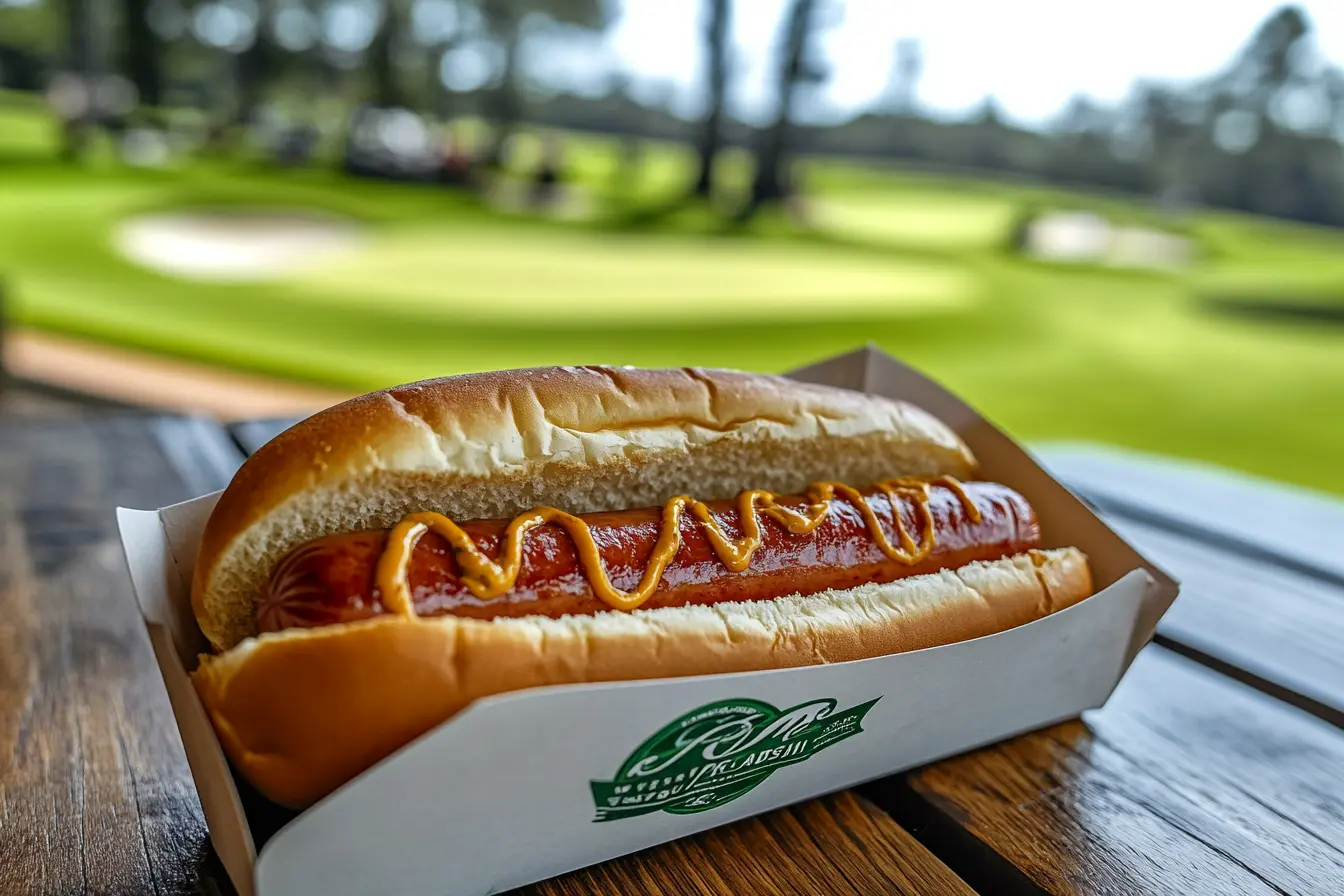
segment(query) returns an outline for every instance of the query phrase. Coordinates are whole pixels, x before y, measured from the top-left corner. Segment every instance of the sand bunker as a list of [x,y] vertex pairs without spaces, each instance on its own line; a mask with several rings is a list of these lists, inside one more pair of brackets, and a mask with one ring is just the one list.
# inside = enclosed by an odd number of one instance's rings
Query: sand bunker
[[351,220],[313,212],[251,209],[162,213],[138,217],[122,223],[113,234],[114,247],[124,256],[142,266],[176,277],[200,280],[235,282],[266,280],[311,267],[360,245],[364,238],[363,228]]
[[1059,263],[1081,263],[1138,269],[1175,270],[1187,267],[1193,262],[1194,248],[1189,238],[1142,227],[1117,227],[1099,215],[1085,212],[1060,212],[1043,215],[1030,223],[1025,242],[1025,251],[1036,258]]

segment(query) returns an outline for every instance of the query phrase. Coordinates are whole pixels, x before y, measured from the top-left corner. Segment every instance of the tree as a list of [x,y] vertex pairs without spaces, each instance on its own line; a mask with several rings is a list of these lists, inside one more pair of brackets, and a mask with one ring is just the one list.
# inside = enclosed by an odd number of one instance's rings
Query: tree
[[66,27],[66,61],[69,69],[86,77],[94,75],[95,63],[95,31],[92,20],[93,12],[93,4],[88,0],[65,0],[64,20]]
[[623,126],[620,139],[618,160],[612,171],[612,187],[614,193],[629,195],[637,181],[644,158],[644,138],[651,112],[630,95],[632,79],[626,71],[616,71],[611,74],[608,92],[609,104],[603,112],[603,120],[607,122],[618,122]]
[[0,86],[27,91],[41,90],[50,72],[51,64],[66,36],[62,13],[64,4],[55,2],[39,3],[6,3],[0,0]]
[[280,61],[280,50],[275,44],[273,30],[275,7],[275,0],[258,0],[251,43],[237,53],[234,62],[234,71],[236,95],[235,123],[246,124],[253,120],[266,89],[274,77],[276,67]]
[[162,75],[163,47],[150,22],[150,11],[154,0],[122,0],[122,24],[123,32],[121,69],[136,88],[140,104],[153,110],[162,105],[163,80]]
[[722,126],[728,77],[728,53],[731,6],[730,0],[706,0],[704,37],[707,66],[707,84],[708,98],[706,114],[702,125],[698,147],[699,159],[698,175],[692,189],[692,196],[709,198],[713,191],[715,162],[722,144]]
[[1337,67],[1331,67],[1324,73],[1324,89],[1331,116],[1331,128],[1337,141],[1344,142],[1344,69]]
[[790,194],[787,171],[789,140],[795,96],[800,82],[820,80],[820,71],[809,64],[807,53],[809,40],[814,24],[814,16],[818,6],[817,0],[793,0],[787,16],[777,78],[778,106],[775,120],[762,136],[756,156],[756,169],[749,200],[740,216],[743,220],[749,219],[764,204],[779,201]]
[[923,70],[923,56],[920,42],[913,38],[902,38],[896,42],[891,73],[889,77],[883,104],[892,115],[911,115],[914,111],[918,83]]
[[1237,63],[1236,68],[1251,70],[1251,101],[1262,115],[1267,114],[1269,105],[1276,93],[1298,77],[1299,58],[1294,53],[1299,43],[1310,31],[1310,25],[1302,11],[1294,6],[1287,6],[1280,9],[1261,25]]
[[422,94],[425,108],[435,117],[443,117],[449,113],[448,90],[443,77],[443,68],[446,55],[469,38],[477,38],[476,27],[470,27],[478,16],[469,20],[466,6],[455,0],[418,0],[412,7],[412,33],[419,44],[423,68],[421,74],[423,78]]
[[485,162],[488,167],[498,167],[502,162],[506,142],[521,114],[518,68],[519,45],[521,34],[520,4],[514,0],[485,0],[483,11],[491,31],[502,50],[502,69],[498,86],[490,95],[487,101],[489,115],[493,120],[496,130]]
[[1276,97],[1289,85],[1307,80],[1301,71],[1302,57],[1298,50],[1303,40],[1310,32],[1310,24],[1301,10],[1294,6],[1284,6],[1267,18],[1236,57],[1227,71],[1213,81],[1213,92],[1233,96],[1237,108],[1251,112],[1265,125]]
[[487,103],[495,128],[494,140],[487,161],[488,165],[498,165],[501,160],[505,142],[522,114],[520,53],[523,21],[527,15],[535,13],[554,23],[565,24],[593,30],[605,28],[610,20],[610,11],[606,0],[478,0],[487,27],[495,42],[502,47],[503,62],[498,85],[489,95]]
[[967,162],[974,167],[995,170],[1007,168],[1010,160],[1006,152],[1008,129],[998,103],[993,96],[987,96],[973,114],[967,126]]
[[386,108],[407,106],[406,97],[398,76],[396,58],[398,44],[405,32],[406,18],[402,3],[397,0],[384,0],[381,22],[369,47],[368,58],[374,105]]
[[68,113],[64,113],[62,156],[71,161],[82,157],[88,138],[88,132],[93,116],[93,87],[97,72],[96,65],[95,28],[92,20],[95,4],[89,0],[65,0],[64,12],[66,46],[65,51],[66,65],[73,78],[67,82],[70,91]]
[[1109,110],[1084,94],[1075,94],[1067,103],[1056,123],[1056,130],[1066,134],[1079,134],[1104,132],[1113,125]]

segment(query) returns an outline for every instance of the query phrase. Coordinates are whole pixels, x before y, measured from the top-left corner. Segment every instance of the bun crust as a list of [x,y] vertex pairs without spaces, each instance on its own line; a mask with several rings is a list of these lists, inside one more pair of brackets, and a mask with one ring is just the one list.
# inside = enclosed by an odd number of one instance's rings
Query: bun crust
[[563,617],[501,618],[487,621],[451,616],[416,619],[389,616],[351,624],[285,631],[247,640],[220,656],[206,657],[192,678],[230,759],[263,794],[282,805],[305,807],[482,697],[538,686],[749,671],[848,661],[947,644],[1006,630],[1068,607],[1093,593],[1088,561],[1076,548],[1029,552],[1006,559],[878,585],[772,600]]
[[411,510],[436,510],[458,519],[504,518],[543,503],[580,513],[656,505],[681,492],[706,500],[728,498],[749,487],[795,494],[817,479],[836,479],[858,486],[897,475],[969,477],[975,467],[971,452],[946,425],[914,406],[847,390],[804,384],[780,377],[693,369],[651,370],[597,367],[551,367],[447,377],[368,394],[318,413],[278,436],[249,458],[220,498],[205,528],[193,578],[191,602],[201,629],[215,647],[226,650],[254,633],[254,600],[273,566],[292,547],[322,535],[357,529],[389,527]]

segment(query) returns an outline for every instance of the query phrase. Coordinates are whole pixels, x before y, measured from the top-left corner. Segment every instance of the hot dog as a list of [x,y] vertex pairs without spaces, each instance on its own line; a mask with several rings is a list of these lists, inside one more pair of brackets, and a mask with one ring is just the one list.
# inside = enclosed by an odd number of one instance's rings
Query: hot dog
[[1088,597],[1093,585],[1085,556],[1044,536],[1028,500],[1007,485],[975,480],[976,459],[953,430],[915,406],[871,395],[728,371],[542,368],[438,379],[363,396],[315,415],[272,440],[245,463],[213,509],[195,559],[191,605],[211,648],[191,677],[229,758],[262,793],[287,806],[306,806],[482,697],[536,686],[758,670],[852,660],[979,637],[1032,621]]
[[[781,525],[762,525],[762,540],[746,568],[734,574],[717,556],[703,526],[690,516],[681,518],[680,545],[642,609],[769,599],[894,580],[1018,554],[1039,545],[1039,528],[1026,499],[1000,484],[976,482],[957,490],[942,484],[930,485],[926,516],[911,493],[891,497],[875,487],[859,490],[890,545],[899,541],[899,532],[930,530],[928,556],[891,558],[881,549],[857,504],[837,499],[814,532],[794,535]],[[611,609],[594,594],[571,536],[559,525],[547,524],[528,533],[518,578],[506,594],[494,599],[479,599],[463,582],[450,544],[434,532],[427,533],[414,547],[408,573],[414,616],[452,615],[485,619],[508,616],[591,614]],[[392,612],[384,603],[374,574],[390,535],[386,529],[330,535],[298,547],[277,564],[258,603],[258,632],[359,621]],[[648,565],[661,529],[660,508],[592,514],[583,517],[599,546],[603,569],[618,589],[634,589]],[[498,555],[508,520],[466,522],[461,526],[484,554]],[[745,531],[737,501],[708,502],[710,515],[719,526],[739,537]],[[792,496],[775,502],[802,514],[809,505],[805,496]]]

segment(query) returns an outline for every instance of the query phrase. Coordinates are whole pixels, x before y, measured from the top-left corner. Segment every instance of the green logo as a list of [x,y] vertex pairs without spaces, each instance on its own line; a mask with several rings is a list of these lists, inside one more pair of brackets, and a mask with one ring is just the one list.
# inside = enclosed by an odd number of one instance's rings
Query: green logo
[[835,699],[814,700],[782,711],[766,703],[748,699],[727,700],[705,705],[676,719],[639,746],[623,764],[612,781],[591,781],[598,822],[664,811],[675,814],[693,814],[711,809],[744,795],[778,769],[804,761],[822,749],[861,732],[861,719],[881,697],[837,713]]

